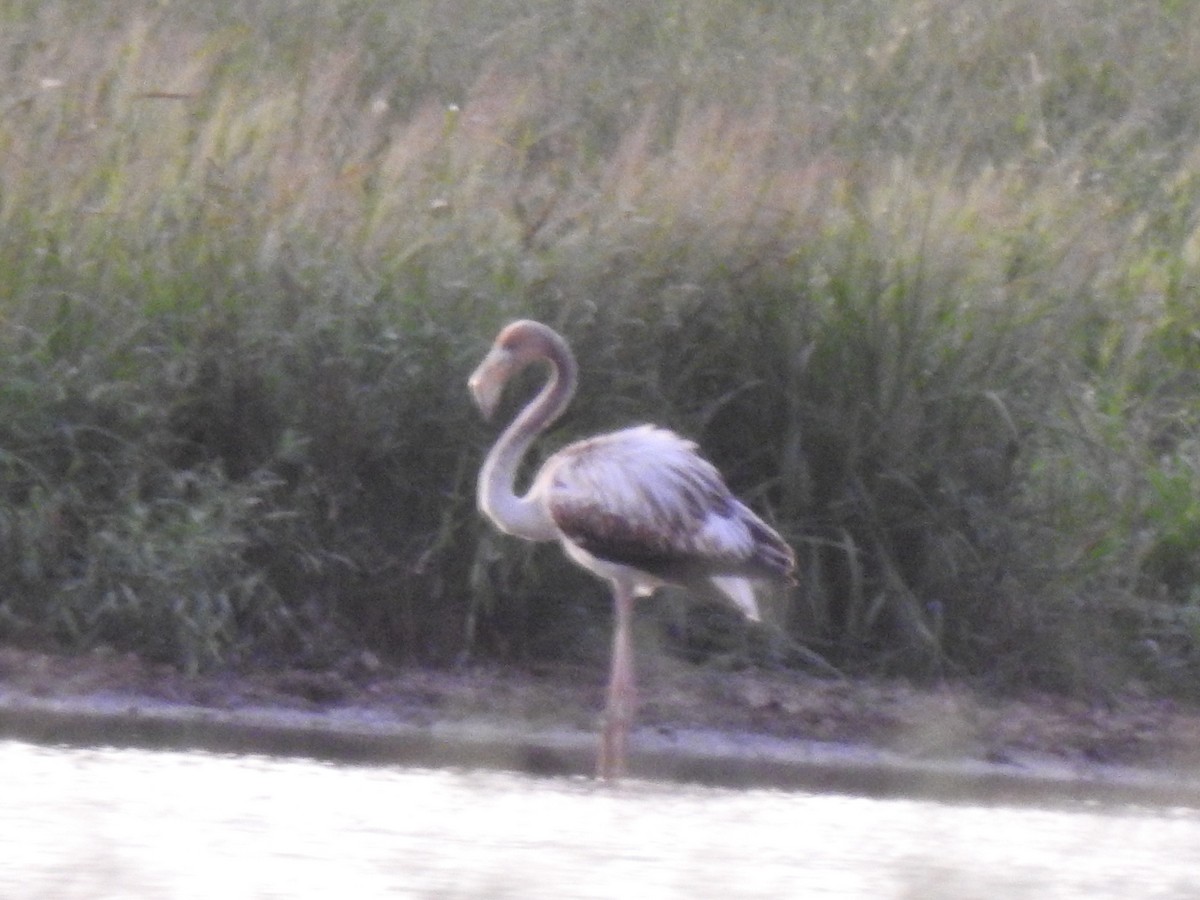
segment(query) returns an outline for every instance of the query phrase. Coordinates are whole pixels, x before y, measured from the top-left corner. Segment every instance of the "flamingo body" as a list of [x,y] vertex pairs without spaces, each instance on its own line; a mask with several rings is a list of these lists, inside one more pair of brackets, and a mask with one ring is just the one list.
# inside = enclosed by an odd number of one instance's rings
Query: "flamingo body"
[[714,466],[697,455],[695,445],[670,431],[647,424],[574,443],[549,459],[535,480],[532,491],[546,507],[567,553],[587,569],[618,566],[634,584],[634,594],[647,595],[660,585],[672,584],[709,594],[715,587],[753,620],[760,618],[752,592],[738,587],[754,578],[787,577],[791,564],[790,548],[778,546],[775,533],[730,493]]

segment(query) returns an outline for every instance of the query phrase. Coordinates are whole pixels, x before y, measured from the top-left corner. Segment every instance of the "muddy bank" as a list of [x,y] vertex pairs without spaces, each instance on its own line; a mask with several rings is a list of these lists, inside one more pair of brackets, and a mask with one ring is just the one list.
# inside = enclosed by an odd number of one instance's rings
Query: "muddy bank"
[[[765,786],[998,801],[1080,799],[1200,805],[1200,711],[1159,699],[1130,696],[1095,705],[1048,696],[995,700],[950,687],[921,691],[905,684],[822,680],[792,673],[714,672],[656,660],[643,666],[640,717],[631,748],[631,768],[635,776],[737,786]],[[63,657],[0,648],[0,736],[51,743],[108,744],[302,755],[340,760],[507,768],[543,774],[588,774],[593,764],[603,673],[590,670],[546,669],[391,670],[369,657],[352,661],[335,671],[244,672],[191,677],[110,653]]]

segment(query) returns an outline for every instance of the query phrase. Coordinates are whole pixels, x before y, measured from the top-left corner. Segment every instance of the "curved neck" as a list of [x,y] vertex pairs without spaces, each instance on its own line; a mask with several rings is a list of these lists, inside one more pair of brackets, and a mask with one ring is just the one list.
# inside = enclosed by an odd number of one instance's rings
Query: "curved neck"
[[568,405],[576,387],[577,367],[568,347],[562,341],[547,341],[538,356],[550,364],[550,377],[536,396],[503,432],[489,453],[480,471],[477,500],[479,507],[502,531],[529,540],[541,541],[557,539],[558,531],[539,499],[530,492],[521,497],[516,494],[516,478],[522,459],[535,438],[559,417]]

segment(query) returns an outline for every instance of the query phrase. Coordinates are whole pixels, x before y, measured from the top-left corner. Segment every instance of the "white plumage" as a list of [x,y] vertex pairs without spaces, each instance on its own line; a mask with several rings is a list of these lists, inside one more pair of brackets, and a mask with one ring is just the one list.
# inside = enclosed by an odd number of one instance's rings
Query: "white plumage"
[[468,383],[484,415],[492,415],[506,381],[535,361],[547,361],[551,368],[550,380],[497,441],[479,472],[479,508],[501,530],[529,540],[559,540],[570,559],[612,583],[616,610],[612,667],[599,768],[600,775],[613,778],[623,770],[628,729],[632,720],[634,687],[629,628],[634,597],[648,595],[661,585],[676,584],[701,593],[725,596],[750,619],[759,619],[752,583],[760,579],[791,581],[795,554],[779,535],[728,491],[717,469],[697,454],[695,444],[667,430],[646,424],[569,444],[546,461],[524,497],[516,496],[515,481],[518,464],[534,438],[563,412],[574,391],[577,368],[568,346],[556,332],[540,323],[524,320],[506,326]]
[[[546,461],[530,492],[548,510],[567,552],[586,567],[595,569],[607,560],[627,564],[635,593],[644,596],[663,583],[693,583],[704,578],[756,621],[759,617],[752,591],[741,589],[749,574],[774,575],[761,569],[763,523],[726,489],[715,467],[695,454],[696,445],[669,431],[646,424],[572,444]],[[786,556],[779,563],[786,568]]]

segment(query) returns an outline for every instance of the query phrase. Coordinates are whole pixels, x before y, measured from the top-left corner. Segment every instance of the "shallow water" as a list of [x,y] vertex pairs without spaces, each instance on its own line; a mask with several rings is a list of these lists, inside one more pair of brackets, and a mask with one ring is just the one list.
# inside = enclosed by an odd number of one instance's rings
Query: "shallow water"
[[988,898],[1200,898],[1200,810],[1094,806],[987,806],[765,790],[746,791],[638,782],[609,787],[584,779],[531,777],[505,773],[337,765],[307,760],[140,750],[51,748],[0,741],[0,898],[329,898],[410,897],[503,898],[715,897]]

